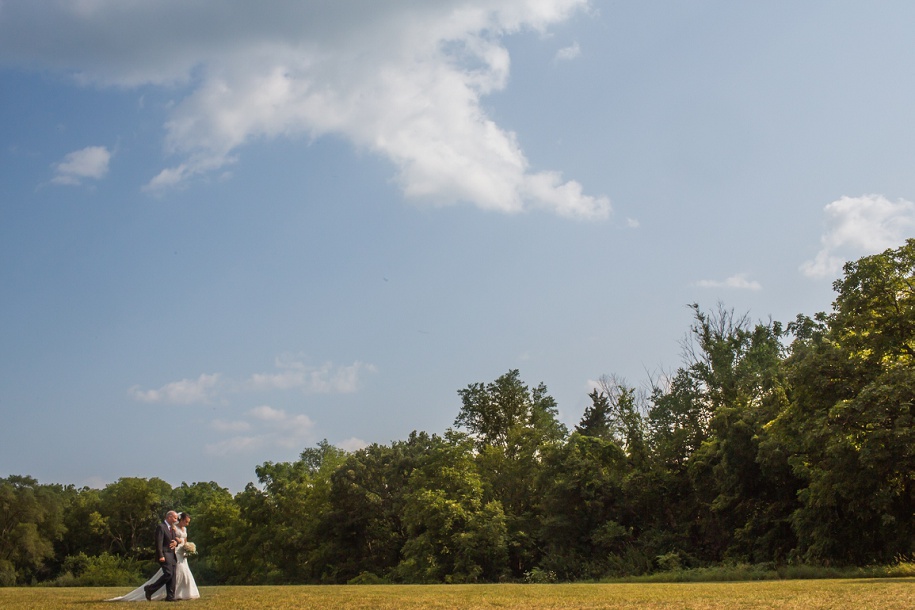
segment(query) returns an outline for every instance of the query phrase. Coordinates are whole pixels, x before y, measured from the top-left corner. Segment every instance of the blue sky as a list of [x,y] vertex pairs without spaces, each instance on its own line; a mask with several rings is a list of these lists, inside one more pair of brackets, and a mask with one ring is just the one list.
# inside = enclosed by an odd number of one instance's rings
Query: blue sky
[[602,375],[617,375],[636,387],[677,367],[692,303],[783,321],[829,309],[842,262],[900,245],[915,227],[915,47],[910,34],[915,8],[910,2],[617,2],[574,0],[287,1],[269,2],[0,1],[0,461],[0,475],[27,474],[44,481],[100,486],[124,476],[158,476],[172,483],[213,480],[238,492],[262,462],[292,460],[322,438],[347,449],[404,439],[414,429],[440,433],[451,425],[460,407],[457,390],[518,368],[527,384],[546,383],[566,424],[573,427],[589,402],[587,392]]

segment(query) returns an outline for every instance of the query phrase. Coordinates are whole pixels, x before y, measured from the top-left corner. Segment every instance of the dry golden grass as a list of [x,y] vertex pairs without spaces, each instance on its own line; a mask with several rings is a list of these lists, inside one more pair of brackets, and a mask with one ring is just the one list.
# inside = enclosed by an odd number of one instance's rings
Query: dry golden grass
[[[311,608],[353,610],[474,609],[556,610],[565,609],[718,610],[749,609],[796,610],[910,610],[915,608],[915,578],[894,579],[810,580],[725,583],[577,584],[526,585],[330,586],[202,587],[200,599],[182,603],[195,610],[218,608],[261,609],[288,609]],[[0,608],[12,609],[112,608],[105,599],[125,593],[125,588],[0,588]]]

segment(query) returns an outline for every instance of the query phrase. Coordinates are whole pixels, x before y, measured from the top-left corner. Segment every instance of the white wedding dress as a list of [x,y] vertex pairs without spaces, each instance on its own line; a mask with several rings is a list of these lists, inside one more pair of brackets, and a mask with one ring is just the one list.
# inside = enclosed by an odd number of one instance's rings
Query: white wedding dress
[[[184,552],[184,547],[187,540],[187,529],[176,526],[176,537],[179,544],[176,549],[177,564],[175,575],[175,598],[180,600],[195,599],[200,597],[199,591]],[[106,601],[146,601],[144,587],[157,581],[162,575],[161,567],[152,577],[136,589],[125,595],[111,599]],[[166,595],[166,587],[162,586],[150,597],[154,601],[164,599]]]

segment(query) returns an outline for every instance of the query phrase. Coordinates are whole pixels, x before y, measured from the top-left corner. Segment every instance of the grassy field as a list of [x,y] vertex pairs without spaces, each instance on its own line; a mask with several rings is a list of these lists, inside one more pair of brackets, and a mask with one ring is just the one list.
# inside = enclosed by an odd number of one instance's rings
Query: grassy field
[[[201,587],[201,599],[185,602],[185,606],[200,610],[215,608],[286,609],[310,608],[355,610],[462,609],[504,609],[532,610],[587,609],[696,610],[729,609],[818,610],[910,610],[915,607],[915,578],[875,579],[802,580],[724,583],[576,584],[523,585],[321,586]],[[103,600],[128,592],[125,588],[0,588],[0,609],[112,608],[112,604]]]

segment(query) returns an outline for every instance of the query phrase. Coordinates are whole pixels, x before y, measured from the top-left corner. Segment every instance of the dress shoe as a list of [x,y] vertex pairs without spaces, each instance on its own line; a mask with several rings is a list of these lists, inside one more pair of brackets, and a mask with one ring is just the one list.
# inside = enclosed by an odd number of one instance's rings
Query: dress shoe
[[144,587],[145,597],[147,601],[151,601],[152,593],[148,588]]

